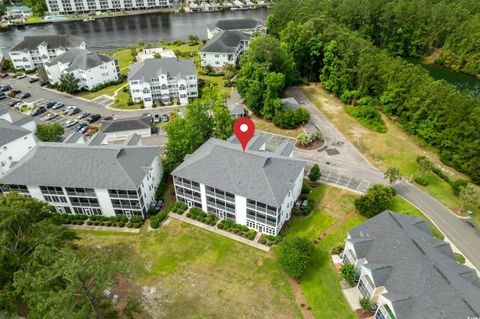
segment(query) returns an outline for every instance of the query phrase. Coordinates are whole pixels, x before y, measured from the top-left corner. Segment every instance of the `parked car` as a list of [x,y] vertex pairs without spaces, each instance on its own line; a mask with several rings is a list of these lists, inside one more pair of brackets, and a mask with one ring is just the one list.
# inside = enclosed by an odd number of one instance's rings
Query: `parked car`
[[162,122],[169,122],[170,119],[168,115],[167,114],[163,114],[162,117]]
[[31,95],[31,94],[27,92],[23,93],[20,97],[22,99],[26,99],[32,96]]
[[4,78],[8,76],[8,73],[1,73],[0,76],[0,78]]
[[160,116],[159,114],[155,114],[153,118],[153,122],[156,123],[160,123],[162,121]]
[[26,77],[26,74],[19,74],[21,75],[17,75],[18,80],[19,79],[22,79]]
[[155,211],[160,211],[161,209],[164,205],[164,204],[163,200],[158,200],[155,205],[154,208]]
[[0,92],[6,92],[12,89],[11,88],[9,85],[3,85],[1,86],[0,87]]
[[51,108],[55,110],[62,108],[64,105],[62,102],[56,102]]
[[44,113],[48,110],[43,106],[41,106],[37,108],[32,111],[31,114],[32,116],[36,116]]
[[81,130],[82,128],[86,126],[88,127],[88,125],[84,123],[79,123],[81,124],[78,124],[72,129],[77,132]]
[[5,94],[6,93],[0,93],[0,100],[3,100],[7,98]]
[[47,121],[48,121],[57,117],[58,115],[55,113],[48,113],[47,115],[42,118],[42,120]]
[[78,123],[74,120],[67,120],[64,124],[65,127],[71,127],[75,125],[76,124]]
[[84,134],[87,130],[91,129],[90,128],[86,123],[85,126],[84,126],[80,129],[78,131],[79,133]]
[[301,200],[297,200],[295,203],[295,207],[296,209],[300,209],[301,207],[302,201]]
[[302,210],[307,206],[308,202],[308,200],[304,200],[301,205],[300,207]]
[[93,114],[89,116],[86,119],[87,122],[91,124],[97,121],[101,118],[100,114]]
[[63,111],[64,114],[68,114],[66,113],[68,112],[72,109],[76,107],[74,106],[67,106]]
[[107,116],[103,118],[103,120],[108,121],[112,121],[113,120],[113,116]]
[[10,93],[14,95],[19,95],[17,94],[21,93],[21,90],[17,89],[12,89]]
[[43,105],[48,109],[52,108],[56,103],[57,102],[48,102]]
[[71,116],[76,114],[80,112],[80,109],[76,108],[78,107],[73,106],[69,106],[62,112],[65,114]]
[[91,113],[85,112],[82,113],[77,116],[77,119],[83,119],[91,115]]
[[35,77],[34,77],[30,79],[29,82],[30,83],[34,83],[39,81],[39,79]]
[[15,101],[17,100],[13,101],[8,105],[11,107],[13,107],[21,101]]
[[153,126],[152,128],[151,126],[151,134],[158,134],[158,127]]
[[95,127],[91,127],[83,133],[85,134],[83,135],[90,136],[96,133],[99,129]]
[[42,87],[47,85],[49,83],[47,82],[42,82],[41,81],[40,86],[42,86]]

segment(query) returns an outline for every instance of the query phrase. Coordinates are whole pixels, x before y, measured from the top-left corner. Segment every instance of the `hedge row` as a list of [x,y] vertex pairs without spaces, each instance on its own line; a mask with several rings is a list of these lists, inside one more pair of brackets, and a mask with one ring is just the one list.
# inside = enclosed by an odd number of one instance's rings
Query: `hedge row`
[[255,230],[251,229],[244,225],[236,224],[235,222],[228,220],[222,220],[217,226],[217,228],[236,234],[245,238],[249,238],[247,239],[252,240],[255,238],[256,232]]
[[275,245],[280,243],[286,235],[286,234],[282,232],[278,235],[276,236],[263,234],[261,238],[260,237],[259,243],[262,244],[269,246]]
[[126,226],[130,228],[139,228],[143,223],[143,218],[140,216],[134,216],[129,219],[124,216],[102,216],[94,215],[90,216],[78,214],[56,214],[55,217],[58,222],[62,224],[68,224],[81,225],[85,224],[85,220],[87,225],[99,226],[118,227],[122,227]]
[[169,212],[168,211],[164,211],[150,218],[150,227],[155,229],[159,228],[160,225],[165,219],[168,215]]
[[191,208],[187,214],[187,217],[199,221],[208,225],[214,226],[217,222],[217,218],[216,216],[212,214],[208,214],[197,208]]
[[179,214],[183,214],[188,207],[187,205],[181,202],[176,202],[174,206],[171,210],[171,212]]

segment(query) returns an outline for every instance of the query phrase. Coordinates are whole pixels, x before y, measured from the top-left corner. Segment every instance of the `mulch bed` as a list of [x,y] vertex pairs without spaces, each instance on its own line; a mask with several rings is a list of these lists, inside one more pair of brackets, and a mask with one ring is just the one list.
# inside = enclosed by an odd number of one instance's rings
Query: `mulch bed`
[[295,145],[296,148],[303,150],[313,150],[317,149],[321,147],[325,144],[325,140],[323,138],[321,139],[316,141],[308,145],[299,145],[297,142]]
[[356,311],[358,318],[362,319],[369,318],[374,316],[374,312],[372,310],[368,310],[358,309]]

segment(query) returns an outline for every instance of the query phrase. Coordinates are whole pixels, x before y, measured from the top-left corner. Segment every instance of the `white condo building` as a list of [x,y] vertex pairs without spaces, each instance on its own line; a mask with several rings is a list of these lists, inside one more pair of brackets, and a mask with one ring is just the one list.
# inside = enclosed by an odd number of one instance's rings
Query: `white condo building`
[[62,74],[71,73],[79,80],[79,87],[87,90],[91,90],[97,86],[110,82],[119,80],[121,75],[118,62],[115,58],[104,55],[100,55],[95,52],[74,48],[54,58],[49,62],[45,64],[45,70],[47,74],[49,82],[56,85],[59,81]]
[[151,108],[156,100],[166,104],[179,100],[181,104],[187,104],[189,98],[198,97],[197,74],[194,62],[186,59],[168,58],[161,58],[159,59],[147,59],[142,62],[135,63],[129,68],[128,78],[130,90],[133,102],[136,103],[143,101],[146,108]]
[[49,14],[72,14],[109,11],[109,12],[133,10],[147,10],[164,9],[170,7],[170,0],[47,0],[46,2]]
[[204,68],[209,66],[216,71],[222,71],[224,66],[227,64],[235,65],[242,54],[247,50],[251,35],[240,31],[220,31],[200,49],[201,65]]
[[65,35],[47,35],[43,36],[26,36],[23,41],[18,44],[9,51],[9,54],[12,62],[15,69],[33,70],[40,66],[49,62],[54,58],[73,48],[86,50],[86,43],[84,38],[80,37]]
[[185,203],[190,207],[196,207],[208,213],[215,214],[218,218],[230,220],[253,229],[259,232],[274,235],[279,233],[285,221],[290,218],[292,209],[301,191],[304,174],[304,161],[290,159],[291,147],[282,144],[275,153],[264,151],[266,143],[259,137],[253,137],[244,153],[241,146],[237,143],[211,138],[192,154],[185,157],[184,162],[177,167],[172,173],[177,200]]
[[60,143],[40,143],[32,150],[4,176],[0,178],[0,192],[17,192],[47,202],[54,207],[57,212],[92,215],[117,216],[144,216],[151,204],[155,199],[155,192],[163,173],[160,157],[160,148],[124,144],[100,145]]
[[267,29],[264,23],[259,20],[252,18],[246,18],[242,19],[234,19],[220,20],[214,23],[207,25],[207,33],[208,39],[212,39],[215,35],[222,31],[239,31],[250,34],[250,35],[256,32],[262,33],[266,33]]
[[4,109],[0,109],[0,177],[5,175],[12,167],[16,163],[22,159],[36,144],[36,141],[33,133],[36,128],[33,118],[27,117],[24,119],[13,123],[8,111]]

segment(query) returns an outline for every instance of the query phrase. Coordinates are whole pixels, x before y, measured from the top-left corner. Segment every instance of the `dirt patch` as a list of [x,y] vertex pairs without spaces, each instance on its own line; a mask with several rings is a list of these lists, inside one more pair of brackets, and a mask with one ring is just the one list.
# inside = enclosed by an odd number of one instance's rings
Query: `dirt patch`
[[371,310],[367,310],[359,309],[356,311],[358,318],[363,319],[369,318],[373,318],[374,314],[375,313]]
[[312,312],[310,306],[308,306],[306,299],[302,292],[300,284],[295,280],[293,279],[289,279],[288,281],[292,288],[293,289],[296,301],[300,309],[304,319],[314,319],[315,317]]
[[[129,302],[139,302],[140,300],[139,287],[130,279],[123,275],[119,274],[114,274],[113,279],[114,285],[106,289],[111,290],[112,296],[115,295],[119,296],[119,301],[113,304],[115,309],[121,314]],[[140,313],[133,317],[137,319],[144,318],[152,318],[144,313]],[[141,308],[138,309],[141,310]]]

